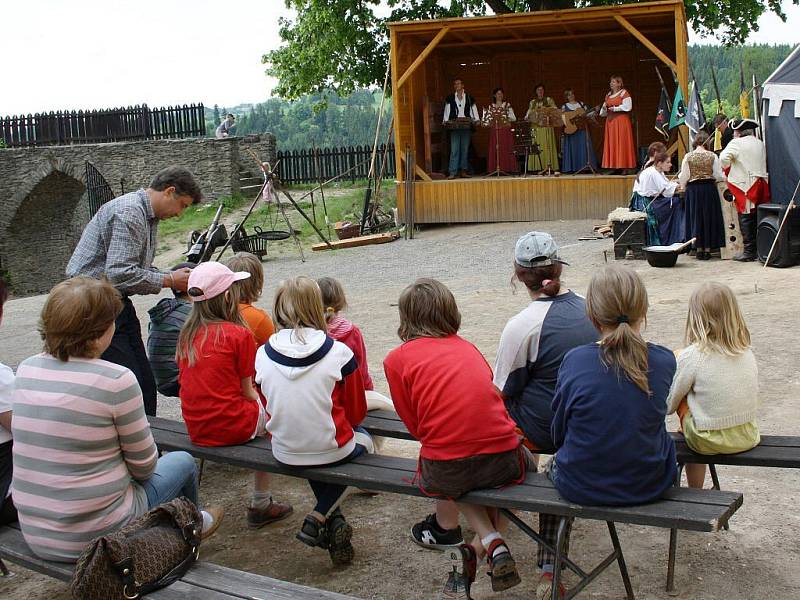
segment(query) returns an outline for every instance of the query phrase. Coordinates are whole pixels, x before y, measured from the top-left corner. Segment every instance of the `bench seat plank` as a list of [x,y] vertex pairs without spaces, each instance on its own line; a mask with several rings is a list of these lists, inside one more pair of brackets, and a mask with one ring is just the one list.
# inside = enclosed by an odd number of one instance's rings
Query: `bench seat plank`
[[223,592],[237,598],[254,598],[274,600],[287,600],[291,599],[304,600],[353,600],[354,597],[282,581],[247,572],[242,572],[219,565],[208,563],[198,563],[181,580],[195,586]]
[[[664,499],[647,505],[628,507],[588,507],[571,504],[562,499],[547,477],[540,473],[530,473],[523,485],[496,490],[478,490],[463,496],[464,501],[491,506],[534,512],[546,512],[583,518],[700,531],[715,531],[742,505],[742,493],[727,492],[680,489],[669,490]],[[161,419],[152,418],[151,427],[157,443],[163,449],[188,451],[196,457],[256,470],[266,470],[285,475],[409,495],[424,496],[413,482],[416,471],[416,460],[376,455],[363,456],[343,465],[304,468],[292,467],[277,462],[272,455],[268,440],[260,438],[243,445],[210,448],[194,446],[189,439],[183,423],[174,421],[165,425]]]
[[20,529],[3,525],[0,529],[0,557],[31,570],[67,582],[71,580],[74,568],[72,564],[44,560],[35,555],[26,544]]

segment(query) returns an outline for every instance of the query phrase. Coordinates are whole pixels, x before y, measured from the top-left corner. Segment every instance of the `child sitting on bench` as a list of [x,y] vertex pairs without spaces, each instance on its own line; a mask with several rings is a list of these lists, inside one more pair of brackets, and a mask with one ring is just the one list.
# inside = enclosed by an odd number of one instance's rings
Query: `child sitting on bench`
[[[750,335],[735,296],[729,287],[720,283],[708,282],[697,287],[690,298],[685,330],[685,340],[688,345],[678,356],[677,369],[670,392],[668,413],[677,412],[687,445],[695,452],[706,455],[739,453],[759,445],[760,433],[755,419],[758,405],[758,372],[755,358],[750,346]],[[702,489],[706,470],[705,464],[686,464],[688,486]]]
[[[403,291],[399,300],[400,326],[397,334],[404,343],[389,353],[384,362],[384,368],[396,409],[411,434],[421,442],[418,477],[418,485],[425,495],[454,500],[475,489],[496,488],[522,482],[528,469],[535,470],[532,456],[522,445],[498,391],[493,385],[491,368],[476,347],[456,334],[462,321],[455,299],[447,287],[434,279],[419,279]],[[478,558],[487,557],[494,592],[517,586],[520,580],[515,561],[500,533],[506,524],[496,509],[464,503],[457,506],[477,535],[471,543],[459,545],[467,596],[476,576]]]
[[[575,348],[567,353],[560,368],[553,405],[554,413],[552,432],[557,451],[547,469],[550,478],[561,496],[570,502],[591,506],[624,506],[644,504],[656,500],[675,483],[677,472],[675,447],[665,427],[666,401],[675,370],[675,357],[669,349],[645,341],[641,335],[648,309],[647,291],[641,279],[631,268],[609,265],[593,276],[589,284],[586,297],[587,315],[601,335],[600,341]],[[542,572],[535,598],[551,598],[555,568],[554,553],[540,545],[537,559]],[[560,516],[540,515],[540,534],[545,542],[556,548]],[[562,555],[567,556],[572,519],[568,519],[564,533]],[[564,594],[560,584],[558,594]]]
[[[242,444],[256,437],[265,435],[266,412],[253,385],[256,348],[254,337],[241,318],[235,295],[229,291],[234,282],[251,277],[247,272],[234,272],[219,262],[205,262],[197,266],[189,276],[188,294],[194,304],[178,340],[177,353],[182,414],[192,443],[201,446],[225,446]],[[247,512],[247,523],[250,528],[259,528],[287,517],[293,511],[291,506],[274,502],[270,492],[271,474],[255,471],[254,476],[254,490]]]
[[224,263],[234,272],[244,272],[249,273],[250,277],[237,281],[232,285],[231,290],[236,296],[240,314],[244,322],[251,330],[255,338],[257,347],[262,346],[275,331],[274,323],[267,312],[256,307],[252,303],[258,300],[262,294],[264,282],[264,272],[262,264],[258,257],[250,253],[244,252],[238,252]]
[[[267,400],[267,412],[270,416],[267,428],[272,437],[272,452],[276,460],[284,464],[303,467],[337,465],[347,462],[374,449],[370,436],[359,426],[366,414],[366,403],[363,384],[353,352],[347,346],[328,337],[319,285],[311,278],[300,276],[281,283],[275,295],[273,314],[278,330],[258,351],[255,362],[256,380]],[[308,480],[317,501],[314,510],[306,516],[301,529],[295,537],[309,546],[327,549],[334,566],[352,562],[354,552],[351,542],[353,530],[339,508],[347,490],[345,485]]]

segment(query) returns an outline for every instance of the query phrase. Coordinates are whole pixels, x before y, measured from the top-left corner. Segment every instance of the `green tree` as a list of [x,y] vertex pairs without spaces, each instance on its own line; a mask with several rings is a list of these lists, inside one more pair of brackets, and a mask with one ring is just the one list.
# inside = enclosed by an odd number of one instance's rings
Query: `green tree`
[[[280,18],[280,34],[284,44],[261,57],[268,74],[279,79],[274,93],[285,98],[296,99],[308,94],[320,94],[324,102],[332,91],[347,96],[358,89],[382,84],[388,55],[388,39],[386,23],[391,21],[484,15],[488,9],[498,14],[504,13],[620,4],[620,0],[454,0],[441,4],[436,0],[385,0],[390,10],[389,17],[382,17],[375,13],[382,0],[284,0],[287,7],[293,9],[298,16],[294,19]],[[741,44],[750,32],[758,29],[757,19],[766,12],[773,12],[785,21],[786,17],[778,0],[731,0],[721,3],[685,0],[688,19],[696,32],[715,37],[726,44]],[[791,0],[797,5],[800,0]]]

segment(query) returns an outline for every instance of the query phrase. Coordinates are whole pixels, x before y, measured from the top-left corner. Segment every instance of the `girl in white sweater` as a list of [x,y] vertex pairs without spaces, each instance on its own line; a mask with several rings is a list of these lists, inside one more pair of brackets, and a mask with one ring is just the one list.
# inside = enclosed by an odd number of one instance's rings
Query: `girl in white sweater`
[[[695,289],[690,299],[685,332],[687,346],[678,356],[677,368],[668,399],[668,413],[677,412],[687,444],[695,452],[706,455],[739,453],[755,447],[761,441],[756,419],[758,403],[758,375],[756,361],[750,346],[750,335],[733,292],[727,285],[711,282],[702,284]],[[704,464],[686,464],[689,487],[702,488],[706,470]]]

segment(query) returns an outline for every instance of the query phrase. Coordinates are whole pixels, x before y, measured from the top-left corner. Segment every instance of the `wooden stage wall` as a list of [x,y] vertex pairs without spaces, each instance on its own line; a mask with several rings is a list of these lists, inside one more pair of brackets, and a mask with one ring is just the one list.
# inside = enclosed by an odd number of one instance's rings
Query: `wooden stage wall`
[[[582,176],[510,178],[476,178],[426,182],[416,180],[414,191],[415,223],[438,223],[536,221],[591,219],[603,220],[615,208],[628,205],[635,176],[580,175]],[[407,222],[404,203],[405,184],[401,182],[397,184],[398,209],[401,220]]]

